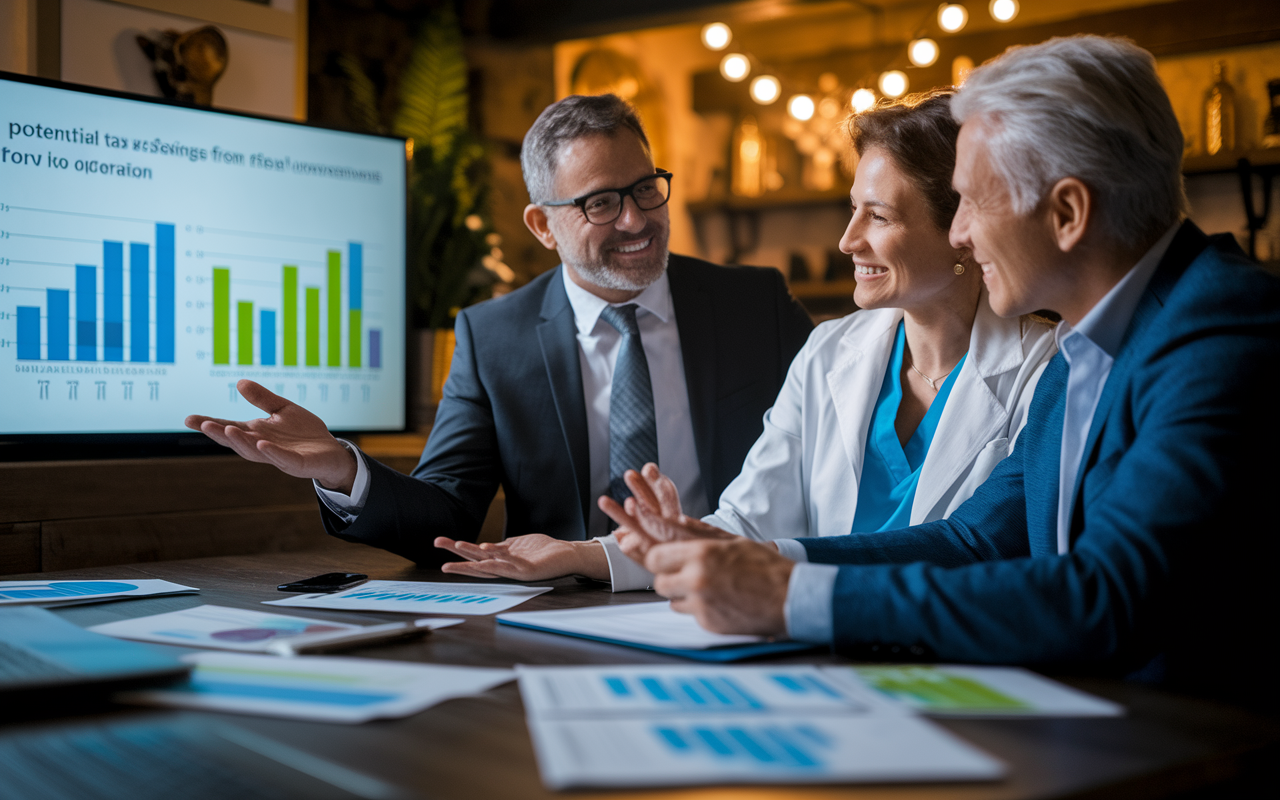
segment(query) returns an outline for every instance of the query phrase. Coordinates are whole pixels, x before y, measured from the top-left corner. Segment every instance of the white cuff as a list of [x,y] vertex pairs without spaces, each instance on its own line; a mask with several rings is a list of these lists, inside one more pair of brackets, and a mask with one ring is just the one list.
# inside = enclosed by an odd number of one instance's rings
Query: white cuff
[[799,563],[808,563],[807,552],[800,541],[793,539],[776,539],[774,542],[780,554],[792,561]]
[[618,592],[651,589],[654,575],[622,552],[615,537],[611,534],[595,539],[603,546],[608,564],[613,592]]
[[351,523],[362,510],[368,495],[369,485],[369,472],[362,453],[355,445],[345,439],[336,440],[354,454],[357,464],[357,471],[350,496],[338,491],[326,489],[313,479],[313,484],[319,496],[326,506],[346,523]]
[[784,610],[784,615],[789,638],[798,641],[829,644],[833,639],[833,601],[835,584],[839,569],[837,565],[823,564],[797,563],[790,576]]

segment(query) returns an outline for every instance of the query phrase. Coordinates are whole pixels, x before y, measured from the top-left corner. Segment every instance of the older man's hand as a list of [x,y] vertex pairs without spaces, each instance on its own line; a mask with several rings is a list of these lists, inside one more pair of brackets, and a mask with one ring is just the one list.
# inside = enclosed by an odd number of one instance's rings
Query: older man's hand
[[650,549],[657,543],[706,539],[737,539],[733,534],[683,514],[677,489],[672,481],[660,472],[655,464],[649,463],[639,472],[628,470],[624,475],[624,480],[634,495],[622,506],[608,496],[603,496],[598,500],[599,507],[618,524],[615,537],[621,550],[638,563],[643,564]]
[[773,546],[733,536],[728,540],[681,541],[654,545],[643,563],[655,576],[654,588],[660,595],[670,598],[673,610],[692,614],[703,628],[716,633],[784,636],[786,632],[784,609],[793,562],[779,554]]

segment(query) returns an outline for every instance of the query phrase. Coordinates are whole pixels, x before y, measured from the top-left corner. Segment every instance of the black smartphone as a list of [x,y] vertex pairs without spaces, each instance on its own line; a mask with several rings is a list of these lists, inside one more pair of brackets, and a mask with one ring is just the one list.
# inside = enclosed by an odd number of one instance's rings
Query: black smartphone
[[321,575],[290,583],[282,584],[277,587],[279,591],[313,593],[335,592],[356,586],[368,580],[368,575],[357,573],[335,572]]

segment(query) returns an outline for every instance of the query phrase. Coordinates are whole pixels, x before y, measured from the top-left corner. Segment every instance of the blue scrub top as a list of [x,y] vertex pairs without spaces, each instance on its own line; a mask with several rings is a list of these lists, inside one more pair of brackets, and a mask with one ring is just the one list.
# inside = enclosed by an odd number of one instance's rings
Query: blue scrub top
[[904,446],[900,443],[895,428],[895,421],[903,394],[900,377],[905,353],[905,323],[899,322],[893,352],[873,413],[868,435],[852,532],[873,532],[908,527],[920,472],[951,389],[967,355],[952,369],[916,430]]

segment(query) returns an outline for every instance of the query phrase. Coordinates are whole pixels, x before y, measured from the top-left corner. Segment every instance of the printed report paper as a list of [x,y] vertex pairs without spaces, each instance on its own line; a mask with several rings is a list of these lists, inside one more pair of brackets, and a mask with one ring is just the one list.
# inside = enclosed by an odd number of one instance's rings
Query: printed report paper
[[764,637],[748,635],[728,635],[709,632],[701,627],[693,616],[672,611],[668,601],[535,612],[519,612],[502,615],[500,622],[545,630],[664,648],[697,650],[728,646],[766,642]]
[[269,605],[314,608],[431,614],[486,615],[504,611],[540,594],[551,591],[552,587],[542,587],[502,584],[414,582],[371,580],[357,587],[334,593],[308,594],[264,603]]
[[[266,653],[278,642],[305,637],[316,639],[320,634],[358,631],[366,626],[212,605],[204,605],[199,607],[98,625],[89,629],[95,632],[119,638],[183,646]],[[434,619],[427,622],[427,627],[436,628],[461,623],[462,620]]]
[[850,667],[825,667],[822,671],[834,681],[844,684],[860,683],[911,709],[933,716],[1034,717],[1119,716],[1125,713],[1123,706],[1085,693],[1021,668],[956,665],[877,665]]
[[1005,774],[1001,764],[933,724],[855,684],[830,680],[814,667],[664,666],[518,668],[520,686],[543,782],[549,789],[646,787],[715,784],[816,783],[993,780]]
[[191,593],[197,593],[199,589],[157,579],[129,580],[62,580],[40,581],[0,581],[0,605],[39,604],[48,607],[89,603],[135,597]]
[[476,694],[514,679],[514,671],[504,669],[445,666],[370,659],[323,656],[298,656],[290,658],[240,653],[195,653],[183,659],[195,665],[188,681],[168,688],[117,693],[116,700],[135,704],[190,708],[341,723],[358,723],[377,718],[406,717],[448,699]]

